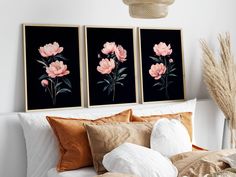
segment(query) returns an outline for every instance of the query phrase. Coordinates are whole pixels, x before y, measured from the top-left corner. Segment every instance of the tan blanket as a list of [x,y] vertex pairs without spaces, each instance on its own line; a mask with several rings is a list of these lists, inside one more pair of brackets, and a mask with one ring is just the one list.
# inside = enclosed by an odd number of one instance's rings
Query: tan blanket
[[108,172],[106,173],[101,175],[95,176],[93,177],[138,177],[138,176],[126,174],[118,173],[112,173]]
[[[228,164],[220,160],[222,157],[230,155],[236,153],[236,149],[229,149],[231,150],[210,151],[195,151],[183,153],[173,156],[171,158],[172,163],[177,167],[179,174],[178,172],[178,177],[236,177],[236,169],[231,169]],[[123,174],[119,173],[111,173],[109,172],[102,175],[96,176],[94,177],[138,177],[134,175]]]
[[219,160],[224,156],[227,156],[236,153],[236,149],[231,149],[231,150],[211,151],[198,151],[188,152],[176,155],[172,157],[171,158],[172,163],[176,166],[179,172],[178,177],[184,177],[182,176],[193,177],[202,177],[208,174],[213,174],[221,171],[229,167],[229,165],[224,162]]
[[228,168],[219,172],[214,173],[214,174],[207,175],[204,177],[236,177],[236,169],[230,168]]

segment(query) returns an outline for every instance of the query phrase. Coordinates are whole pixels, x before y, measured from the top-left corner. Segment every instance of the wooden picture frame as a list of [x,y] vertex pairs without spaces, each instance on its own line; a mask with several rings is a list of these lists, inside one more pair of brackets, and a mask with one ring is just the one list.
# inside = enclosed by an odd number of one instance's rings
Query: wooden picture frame
[[83,106],[82,91],[82,85],[80,81],[81,73],[79,55],[80,55],[79,48],[79,26],[54,25],[23,24],[24,67],[25,69],[25,110],[30,111],[46,109],[51,109],[66,108],[79,107]]
[[137,83],[135,78],[136,72],[136,65],[134,47],[134,28],[128,27],[107,27],[85,26],[86,57],[87,79],[88,106],[109,105],[118,104],[137,103]]
[[181,100],[185,99],[185,87],[183,54],[182,45],[182,33],[181,29],[168,29],[146,28],[138,28],[139,37],[140,59],[141,82],[142,102],[166,101],[173,100]]

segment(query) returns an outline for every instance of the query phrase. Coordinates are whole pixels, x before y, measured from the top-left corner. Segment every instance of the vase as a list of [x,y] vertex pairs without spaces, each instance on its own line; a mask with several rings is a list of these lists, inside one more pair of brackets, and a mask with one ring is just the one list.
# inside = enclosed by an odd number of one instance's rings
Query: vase
[[129,6],[129,12],[131,17],[138,18],[162,18],[168,15],[168,6],[174,2],[174,0],[123,0],[123,2]]
[[224,119],[224,126],[223,130],[222,145],[222,149],[227,149],[231,148],[231,135],[230,126],[229,119]]

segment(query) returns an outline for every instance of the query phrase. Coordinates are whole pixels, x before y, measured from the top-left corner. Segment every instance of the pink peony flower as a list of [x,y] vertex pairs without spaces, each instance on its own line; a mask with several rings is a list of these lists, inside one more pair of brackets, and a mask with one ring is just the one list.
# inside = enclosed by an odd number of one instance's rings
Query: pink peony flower
[[153,48],[153,49],[157,56],[164,56],[169,55],[173,52],[172,51],[170,44],[167,46],[166,43],[160,42],[159,44],[155,44]]
[[166,66],[162,64],[164,63],[159,64],[158,63],[154,65],[154,63],[149,70],[149,74],[153,77],[154,77],[155,81],[156,80],[160,79],[162,75],[166,72]]
[[67,70],[67,65],[65,65],[64,66],[63,61],[58,61],[58,60],[54,62],[53,62],[48,66],[50,67],[46,67],[46,71],[49,77],[54,78],[58,77],[62,77],[69,74],[70,72],[71,71]]
[[116,46],[115,42],[107,42],[102,46],[104,47],[101,51],[102,53],[108,55],[106,54],[113,53],[115,51],[116,47]]
[[44,87],[47,87],[49,83],[48,80],[44,79],[41,81],[41,85]]
[[42,47],[41,47],[38,49],[40,54],[41,54],[42,57],[56,56],[55,55],[62,52],[63,51],[63,47],[59,47],[59,44],[56,42],[55,41],[52,45],[51,43],[45,45]]
[[115,52],[117,59],[121,62],[122,62],[126,61],[127,53],[127,51],[120,45],[118,45],[115,50]]
[[113,68],[114,70],[115,66],[115,61],[112,59],[110,59],[110,60],[106,58],[107,59],[102,59],[99,63],[100,66],[97,66],[97,71],[101,73],[102,74],[110,74]]
[[174,62],[172,58],[170,58],[169,61],[171,63],[173,63]]

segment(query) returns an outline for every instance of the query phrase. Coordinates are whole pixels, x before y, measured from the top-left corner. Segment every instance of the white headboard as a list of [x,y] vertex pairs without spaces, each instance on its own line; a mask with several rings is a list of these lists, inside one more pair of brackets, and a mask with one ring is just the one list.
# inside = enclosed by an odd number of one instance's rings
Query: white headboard
[[17,113],[11,113],[9,114],[4,114],[0,115],[0,176],[3,177],[26,177],[26,168],[27,164],[26,155],[26,149],[23,131],[18,118]]
[[[22,129],[19,121],[17,113],[12,113],[8,114],[1,114],[0,117],[0,177],[26,177],[26,151],[25,142]],[[194,125],[195,137],[196,145],[209,149],[213,150],[221,148],[222,137],[223,127],[223,115],[216,106],[211,100],[199,100],[196,107]]]

